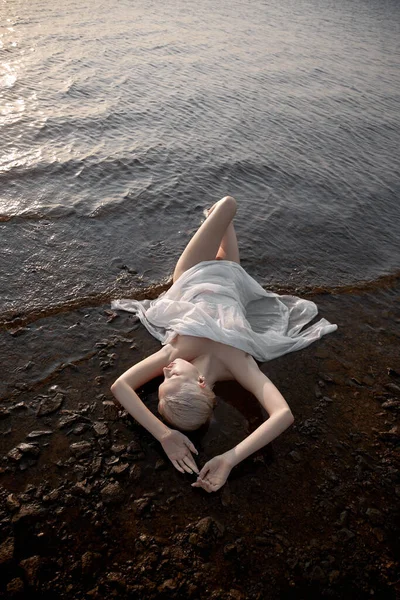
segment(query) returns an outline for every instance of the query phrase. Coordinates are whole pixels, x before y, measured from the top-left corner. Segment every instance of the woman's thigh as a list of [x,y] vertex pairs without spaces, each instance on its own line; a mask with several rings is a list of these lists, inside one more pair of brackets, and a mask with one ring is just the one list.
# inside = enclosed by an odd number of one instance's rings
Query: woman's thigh
[[173,277],[174,282],[179,278],[182,273],[200,262],[215,259],[224,235],[236,212],[236,202],[233,197],[227,196],[218,202],[214,210],[203,223],[189,242],[178,261],[176,265]]

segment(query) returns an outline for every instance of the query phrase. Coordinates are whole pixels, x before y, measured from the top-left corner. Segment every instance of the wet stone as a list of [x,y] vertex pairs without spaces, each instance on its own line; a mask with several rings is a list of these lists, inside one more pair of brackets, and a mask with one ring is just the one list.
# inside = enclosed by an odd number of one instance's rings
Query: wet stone
[[106,423],[102,421],[97,421],[93,423],[93,428],[95,432],[96,436],[100,437],[105,436],[109,433],[109,429]]
[[41,452],[41,451],[38,445],[34,444],[25,443],[21,443],[16,447],[24,454],[30,454],[36,456],[38,456]]
[[106,504],[116,504],[121,503],[124,499],[124,493],[119,483],[111,483],[103,487],[100,493],[103,501]]
[[400,400],[390,399],[388,400],[382,404],[382,408],[393,411],[398,412],[400,409]]
[[337,535],[339,540],[342,542],[346,542],[350,540],[355,537],[355,534],[353,532],[346,528],[341,528],[343,529],[339,530]]
[[7,456],[12,460],[16,462],[20,461],[23,455],[21,451],[17,448],[14,448],[8,452]]
[[129,453],[134,460],[140,460],[145,458],[145,455],[138,441],[132,440],[128,445],[126,449],[127,453]]
[[35,587],[37,583],[37,578],[39,570],[43,561],[43,559],[39,556],[32,556],[20,562],[20,566],[24,571],[28,582],[30,586]]
[[53,397],[41,397],[39,407],[37,412],[37,416],[43,416],[51,414],[55,412],[60,409],[64,401],[64,397],[62,393],[58,393]]
[[107,400],[102,402],[103,408],[103,416],[106,421],[115,421],[119,419],[119,410],[118,408],[113,401],[112,401]]
[[15,494],[12,493],[7,496],[6,503],[6,505],[9,511],[12,512],[16,511],[20,508],[21,504]]
[[294,450],[289,453],[289,457],[291,458],[293,462],[298,463],[302,461],[300,453]]
[[139,480],[141,476],[142,473],[141,468],[139,465],[135,464],[131,467],[129,474],[129,479],[133,482],[135,482]]
[[83,441],[79,442],[73,443],[70,446],[71,451],[76,457],[80,458],[87,455],[91,452],[92,448],[92,446],[89,442]]
[[375,525],[379,525],[383,523],[384,519],[382,512],[377,509],[372,508],[368,508],[366,511],[366,515],[370,521],[372,523]]
[[24,589],[24,585],[23,581],[19,578],[13,578],[7,585],[7,594],[8,592],[10,598],[18,597],[22,594]]
[[28,504],[22,506],[18,513],[16,513],[12,519],[12,522],[15,524],[22,522],[30,522],[34,523],[42,519],[45,515],[47,511],[43,507],[36,503]]
[[9,410],[4,407],[0,407],[0,420],[3,420],[10,416],[10,414]]
[[111,475],[120,476],[125,475],[128,473],[129,469],[129,464],[127,463],[121,463],[112,467],[111,471]]
[[88,551],[83,554],[81,558],[82,570],[83,574],[95,574],[99,570],[101,562],[102,556],[101,554],[94,552]]
[[13,557],[14,549],[14,538],[12,537],[8,537],[4,542],[0,544],[0,565],[3,565],[11,561]]
[[72,431],[72,433],[75,435],[80,435],[89,429],[89,425],[86,423],[79,423]]
[[141,498],[134,501],[134,507],[136,514],[141,515],[147,510],[150,508],[151,504],[151,499],[149,498]]
[[113,446],[112,444],[111,450],[113,453],[118,455],[123,453],[126,449],[126,446],[122,444],[114,444]]
[[51,430],[36,430],[31,432],[27,435],[28,440],[29,439],[34,439],[40,437],[51,435],[54,432]]

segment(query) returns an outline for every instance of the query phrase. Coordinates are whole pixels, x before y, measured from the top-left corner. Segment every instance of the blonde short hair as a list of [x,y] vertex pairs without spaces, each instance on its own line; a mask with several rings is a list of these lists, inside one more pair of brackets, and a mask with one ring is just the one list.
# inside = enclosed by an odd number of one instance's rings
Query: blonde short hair
[[160,400],[158,410],[161,415],[174,426],[180,429],[190,431],[195,430],[204,424],[211,418],[216,402],[216,398],[214,393],[209,386],[202,387],[196,382],[184,382],[176,393],[166,395]]

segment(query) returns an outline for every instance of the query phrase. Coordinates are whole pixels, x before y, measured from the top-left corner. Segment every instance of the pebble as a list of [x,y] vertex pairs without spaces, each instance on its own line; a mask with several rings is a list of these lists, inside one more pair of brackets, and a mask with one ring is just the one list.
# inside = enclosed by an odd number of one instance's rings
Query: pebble
[[36,583],[39,570],[43,561],[43,559],[39,556],[36,555],[23,560],[18,565],[24,570],[27,581],[30,586],[34,587]]
[[92,448],[92,446],[89,442],[85,441],[81,441],[79,442],[73,443],[69,446],[71,451],[76,457],[80,458],[87,455],[91,452]]
[[12,519],[12,523],[16,524],[21,522],[35,522],[41,520],[45,515],[47,511],[40,505],[36,503],[28,504],[22,506],[18,513],[15,514]]
[[62,393],[58,393],[53,397],[41,397],[40,403],[37,411],[37,415],[39,417],[51,414],[59,410],[64,401],[64,397]]
[[121,503],[124,499],[124,493],[119,483],[115,482],[117,483],[112,483],[108,484],[102,488],[100,493],[103,501],[106,504],[116,504]]
[[21,443],[16,447],[24,454],[31,454],[38,457],[41,452],[41,451],[38,445],[34,444],[25,443]]
[[24,589],[24,585],[23,581],[19,578],[13,578],[7,585],[7,592],[10,598],[20,598],[22,594]]
[[96,436],[100,437],[105,436],[109,433],[109,429],[106,423],[102,421],[97,421],[93,423],[93,428],[95,432]]
[[294,461],[293,462],[297,463],[301,462],[302,459],[300,453],[294,450],[289,453],[290,458]]
[[33,439],[39,437],[50,435],[54,432],[51,430],[36,430],[31,432],[27,435],[28,440],[29,439]]
[[1,544],[0,545],[0,565],[3,565],[11,561],[13,557],[14,551],[14,539],[13,537],[9,537]]

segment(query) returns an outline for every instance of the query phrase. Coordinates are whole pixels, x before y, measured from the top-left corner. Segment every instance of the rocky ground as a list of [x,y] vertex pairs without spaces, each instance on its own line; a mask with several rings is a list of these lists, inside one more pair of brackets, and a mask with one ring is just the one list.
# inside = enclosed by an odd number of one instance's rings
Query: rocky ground
[[[399,284],[384,289],[315,297],[322,315],[339,324],[339,330],[303,351],[286,356],[261,366],[287,398],[295,417],[295,424],[272,444],[234,469],[228,483],[214,495],[190,487],[194,477],[178,473],[165,459],[159,444],[112,402],[109,386],[123,370],[159,346],[129,314],[115,315],[105,307],[76,310],[23,323],[17,319],[4,325],[2,337],[3,391],[0,412],[2,462],[0,466],[0,598],[87,599],[118,598],[211,598],[216,600],[342,598],[371,598],[394,599],[399,590],[397,509],[400,493],[398,454],[399,431],[396,421],[400,405],[400,341]],[[192,438],[199,450],[198,465],[237,442],[258,425],[262,416],[255,400],[231,381],[216,388],[220,400],[211,429]],[[157,381],[139,391],[149,406],[155,408]]]

